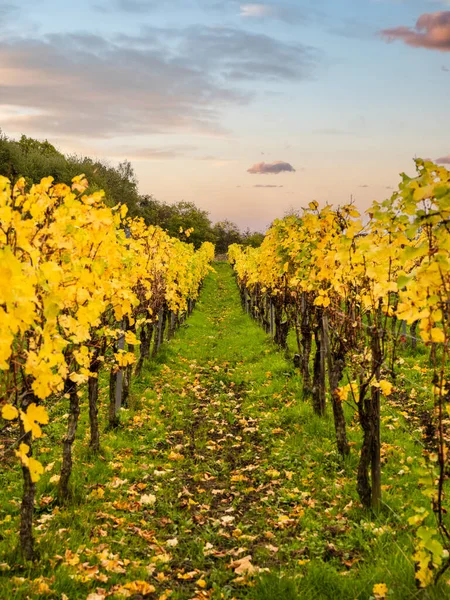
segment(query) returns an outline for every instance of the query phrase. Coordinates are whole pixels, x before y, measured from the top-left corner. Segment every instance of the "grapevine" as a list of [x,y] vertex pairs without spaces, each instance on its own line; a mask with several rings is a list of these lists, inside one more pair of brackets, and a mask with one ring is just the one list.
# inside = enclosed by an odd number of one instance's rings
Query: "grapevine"
[[[429,384],[430,395],[434,397],[434,423],[438,447],[436,459],[425,452],[422,478],[423,490],[436,517],[435,526],[424,524],[427,514],[419,513],[409,521],[417,526],[416,577],[422,587],[439,578],[449,565],[450,531],[446,517],[444,484],[448,467],[448,448],[445,436],[444,422],[449,413],[448,361],[450,326],[450,172],[428,161],[416,160],[417,177],[410,178],[404,173],[398,191],[382,203],[375,202],[363,215],[351,204],[336,208],[329,206],[320,209],[317,202],[312,202],[298,214],[274,221],[259,249],[245,249],[237,245],[230,247],[229,259],[234,267],[243,302],[260,322],[273,333],[275,341],[284,347],[288,327],[295,329],[298,348],[297,362],[303,379],[305,399],[311,396],[315,413],[324,414],[326,402],[326,375],[335,424],[337,449],[343,457],[349,453],[343,404],[349,402],[357,413],[362,432],[357,481],[357,490],[363,506],[379,511],[382,501],[380,419],[380,400],[391,395],[395,385],[395,359],[402,331],[408,325],[419,329],[421,340],[429,346],[433,377]],[[270,311],[275,313],[274,324],[267,315]],[[313,349],[313,338],[315,353],[311,364],[310,355]]]
[[22,178],[13,187],[7,178],[0,177],[0,365],[0,387],[3,400],[1,414],[16,430],[16,455],[22,467],[24,486],[22,502],[20,535],[22,552],[28,560],[34,557],[32,528],[35,486],[45,468],[34,454],[33,441],[42,436],[42,429],[49,421],[47,406],[69,402],[67,430],[63,440],[62,466],[59,481],[59,495],[62,502],[69,496],[73,458],[72,453],[80,412],[80,398],[88,387],[92,449],[97,452],[100,446],[97,403],[99,374],[102,366],[107,365],[111,373],[111,382],[110,425],[118,422],[117,381],[123,379],[125,401],[136,356],[135,347],[142,345],[136,334],[139,330],[144,349],[138,364],[147,357],[149,328],[156,329],[167,310],[181,319],[190,303],[195,300],[214,254],[214,246],[207,242],[196,252],[191,245],[171,238],[159,227],[147,227],[142,220],[128,218],[125,204],[110,208],[105,204],[102,192],[87,194],[88,182],[82,175],[74,178],[71,186],[55,184],[50,176],[28,189]]

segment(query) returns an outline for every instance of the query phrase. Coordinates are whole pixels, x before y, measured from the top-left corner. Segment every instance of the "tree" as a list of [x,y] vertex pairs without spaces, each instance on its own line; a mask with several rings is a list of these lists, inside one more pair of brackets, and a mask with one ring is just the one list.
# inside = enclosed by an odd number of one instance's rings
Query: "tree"
[[260,232],[251,232],[248,228],[243,235],[242,244],[245,246],[250,246],[255,248],[260,246],[264,239],[265,235]]
[[174,207],[164,202],[158,200],[151,194],[149,195],[140,195],[138,203],[139,215],[142,216],[147,225],[157,225],[166,230],[170,219],[174,211]]
[[216,254],[223,254],[227,252],[229,246],[235,243],[239,244],[242,243],[242,235],[236,224],[228,220],[223,220],[215,224],[213,228],[213,232],[215,236]]
[[24,154],[29,154],[37,151],[45,156],[55,156],[64,157],[48,140],[42,141],[29,137],[22,135],[18,143]]
[[185,241],[184,232],[188,229],[194,229],[188,240],[194,244],[195,248],[199,248],[204,241],[215,242],[215,237],[212,228],[212,224],[207,211],[197,208],[193,202],[181,201],[172,206],[172,211],[165,225],[168,232],[172,237],[178,237]]

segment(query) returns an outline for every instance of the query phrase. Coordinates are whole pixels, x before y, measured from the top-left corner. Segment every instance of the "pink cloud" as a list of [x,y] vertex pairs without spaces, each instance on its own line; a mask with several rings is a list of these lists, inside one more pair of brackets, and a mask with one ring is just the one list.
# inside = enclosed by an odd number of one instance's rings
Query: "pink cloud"
[[438,158],[435,161],[435,163],[444,164],[450,164],[450,153],[449,155]]
[[247,172],[251,174],[278,174],[282,172],[295,172],[293,166],[286,162],[282,161],[276,161],[272,163],[267,163],[263,162],[257,163],[248,169]]
[[400,40],[411,46],[432,49],[436,49],[440,51],[450,51],[450,11],[441,11],[434,13],[427,13],[420,16],[414,28],[407,27],[403,26],[382,30],[381,34],[390,42],[396,40]]

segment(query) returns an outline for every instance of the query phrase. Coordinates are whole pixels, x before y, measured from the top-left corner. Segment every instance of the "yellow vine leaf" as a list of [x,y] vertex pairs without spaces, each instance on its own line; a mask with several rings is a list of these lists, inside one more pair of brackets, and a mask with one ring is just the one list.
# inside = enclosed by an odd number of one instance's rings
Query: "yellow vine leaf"
[[114,354],[117,363],[121,368],[126,367],[136,362],[136,356],[131,352],[120,352]]
[[16,456],[18,456],[23,464],[28,464],[28,457],[27,455],[30,449],[30,448],[27,444],[23,443],[21,443],[18,450],[15,451]]
[[83,173],[82,175],[77,176],[72,179],[72,190],[75,191],[82,193],[88,188],[88,182]]
[[388,588],[386,584],[382,583],[378,584],[373,585],[373,594],[376,600],[384,600],[386,597],[388,592]]
[[38,406],[34,403],[31,403],[28,408],[25,414],[21,409],[20,413],[20,417],[22,421],[24,426],[25,432],[31,432],[33,438],[38,438],[42,436],[42,431],[39,424],[47,424],[49,420],[49,417],[44,407],[42,406]]
[[30,448],[27,444],[21,443],[18,450],[15,451],[16,456],[19,458],[23,466],[28,468],[32,482],[36,483],[44,472],[44,467],[39,461],[28,455]]
[[12,420],[16,419],[19,415],[18,411],[15,407],[10,404],[7,404],[2,407],[2,417],[6,420]]
[[122,204],[121,208],[120,209],[120,214],[122,219],[124,219],[128,212],[128,206],[126,204]]
[[435,327],[433,327],[430,332],[430,341],[438,343],[442,343],[445,342],[445,335],[442,329]]
[[37,460],[32,457],[29,457],[28,462],[28,466],[30,473],[31,479],[35,484],[38,480],[39,482],[40,477],[44,472],[44,468],[42,464]]
[[73,372],[69,375],[69,379],[78,385],[80,385],[87,382],[89,377],[88,373],[82,372]]
[[136,336],[134,332],[130,331],[127,331],[125,334],[125,341],[129,344],[134,345],[138,345],[141,343]]
[[388,396],[391,395],[394,386],[389,381],[385,380],[380,380],[379,382],[378,380],[378,385],[381,391],[384,396]]
[[416,563],[416,572],[415,577],[419,583],[420,587],[424,588],[428,586],[433,582],[434,574],[432,569],[430,569],[430,554],[423,549],[420,549],[412,556]]

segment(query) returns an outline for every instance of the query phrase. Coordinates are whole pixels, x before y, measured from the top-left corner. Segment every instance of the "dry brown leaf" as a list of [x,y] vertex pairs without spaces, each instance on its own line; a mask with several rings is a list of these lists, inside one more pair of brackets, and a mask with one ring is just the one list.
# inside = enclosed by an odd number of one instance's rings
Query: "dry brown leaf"
[[252,555],[248,555],[244,557],[231,562],[229,565],[230,568],[234,570],[235,573],[239,575],[255,573],[254,572],[258,570],[251,563]]

